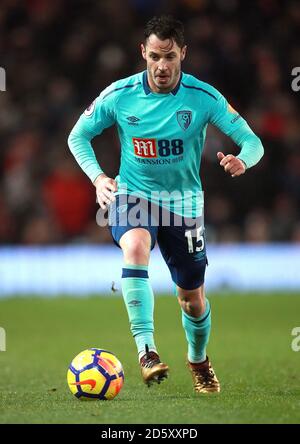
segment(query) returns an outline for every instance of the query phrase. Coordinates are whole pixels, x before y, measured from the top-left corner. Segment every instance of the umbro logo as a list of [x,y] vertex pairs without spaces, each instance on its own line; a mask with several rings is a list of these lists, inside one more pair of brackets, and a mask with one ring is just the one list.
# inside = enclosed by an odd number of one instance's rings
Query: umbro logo
[[126,118],[128,120],[128,124],[131,125],[138,125],[137,121],[138,122],[141,120],[138,117],[134,116],[130,116]]
[[129,301],[128,305],[132,306],[132,307],[136,306],[140,306],[141,305],[141,301],[137,300],[133,300]]
[[123,212],[127,211],[128,207],[128,204],[123,204],[125,205],[122,205],[117,208],[117,212],[120,213],[125,213]]

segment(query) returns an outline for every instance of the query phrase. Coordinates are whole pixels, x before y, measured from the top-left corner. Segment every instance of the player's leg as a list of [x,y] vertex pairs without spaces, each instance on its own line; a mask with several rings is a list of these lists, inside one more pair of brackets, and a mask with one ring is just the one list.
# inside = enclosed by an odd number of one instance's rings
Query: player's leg
[[149,280],[148,271],[148,267],[151,245],[151,237],[149,232],[143,228],[134,228],[123,234],[119,242],[123,252],[124,262],[122,273],[122,292],[129,318],[131,331],[136,343],[140,360],[145,351],[145,346],[148,345],[150,351],[156,351],[156,347],[154,341],[154,327],[153,323],[154,301],[154,295]]
[[206,347],[208,343],[211,329],[211,311],[209,302],[205,295],[203,283],[201,286],[193,290],[186,290],[177,286],[178,301],[182,310],[182,324],[185,331],[186,337],[188,344],[188,367],[192,375],[195,391],[199,393],[220,392],[220,384],[211,365],[206,353]]
[[124,200],[124,196],[117,196],[116,201],[110,208],[110,230],[115,243],[122,249],[124,257],[124,263],[122,275],[122,291],[124,300],[128,314],[131,330],[136,343],[142,370],[143,379],[147,384],[154,380],[159,383],[161,379],[166,376],[167,366],[161,363],[158,356],[154,340],[154,324],[153,320],[154,304],[154,297],[148,274],[148,267],[150,252],[156,241],[157,231],[157,227],[152,227],[147,223],[148,213],[147,203],[141,204],[141,212],[145,216],[143,226],[133,227],[136,221],[131,220],[130,212],[132,208],[135,215],[135,204],[126,204]]
[[124,255],[124,264],[122,276],[122,291],[129,318],[132,333],[137,347],[143,380],[148,386],[153,382],[160,382],[167,377],[168,370],[168,366],[160,361],[154,341],[154,322],[153,318],[154,310],[154,297],[148,274],[148,267],[151,245],[151,235],[145,228],[134,228],[123,234],[119,242]]
[[206,361],[206,347],[208,343],[211,329],[211,313],[209,301],[206,299],[204,291],[204,283],[200,287],[190,290],[186,290],[178,286],[177,287],[177,293],[178,301],[181,307],[182,313],[182,324],[184,328],[188,344],[188,361],[192,363],[200,363]]
[[209,361],[206,354],[206,348],[209,339],[211,327],[211,313],[209,301],[205,296],[204,287],[204,278],[206,266],[207,265],[204,236],[199,236],[198,230],[186,230],[184,226],[173,226],[160,228],[158,235],[158,243],[162,253],[171,273],[174,282],[176,286],[176,293],[182,312],[182,324],[185,331],[188,347],[188,364],[193,376],[194,387],[197,392],[205,393],[215,391],[220,391],[220,386]]

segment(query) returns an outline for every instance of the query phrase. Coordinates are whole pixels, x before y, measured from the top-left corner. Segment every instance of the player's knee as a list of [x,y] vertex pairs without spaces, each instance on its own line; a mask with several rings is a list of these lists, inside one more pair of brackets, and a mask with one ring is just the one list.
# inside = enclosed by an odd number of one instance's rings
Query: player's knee
[[203,315],[206,309],[205,305],[205,301],[204,292],[200,289],[192,290],[188,290],[178,289],[178,300],[180,305],[184,312],[193,317],[199,317]]
[[139,234],[138,235],[134,235],[120,243],[124,254],[124,258],[127,263],[139,264],[143,264],[148,263],[150,251],[150,245],[151,239],[148,238],[148,236],[144,236]]
[[139,264],[148,262],[149,254],[149,250],[146,245],[145,242],[138,240],[134,240],[133,243],[127,246],[123,250],[126,261],[127,262]]
[[205,311],[205,306],[197,301],[182,301],[184,302],[180,302],[180,304],[184,312],[189,315],[193,317],[197,318],[203,315]]

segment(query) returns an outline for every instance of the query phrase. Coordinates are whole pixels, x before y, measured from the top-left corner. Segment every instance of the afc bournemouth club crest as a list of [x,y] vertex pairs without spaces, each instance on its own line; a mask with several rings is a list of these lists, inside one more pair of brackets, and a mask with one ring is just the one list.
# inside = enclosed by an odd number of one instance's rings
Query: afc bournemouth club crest
[[192,118],[192,112],[190,111],[179,111],[176,113],[177,117],[177,121],[180,126],[183,130],[185,130],[190,126]]

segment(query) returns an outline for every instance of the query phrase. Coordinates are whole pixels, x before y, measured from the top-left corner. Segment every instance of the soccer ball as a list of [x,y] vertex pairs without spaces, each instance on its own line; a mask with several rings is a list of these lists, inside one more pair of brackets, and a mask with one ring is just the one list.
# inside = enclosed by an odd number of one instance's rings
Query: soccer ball
[[124,382],[124,372],[121,364],[114,354],[106,350],[95,348],[91,348],[81,352],[74,358],[69,367],[67,374],[67,379],[70,390],[78,399],[93,400],[91,399],[106,400],[111,400],[118,394],[122,387]]

